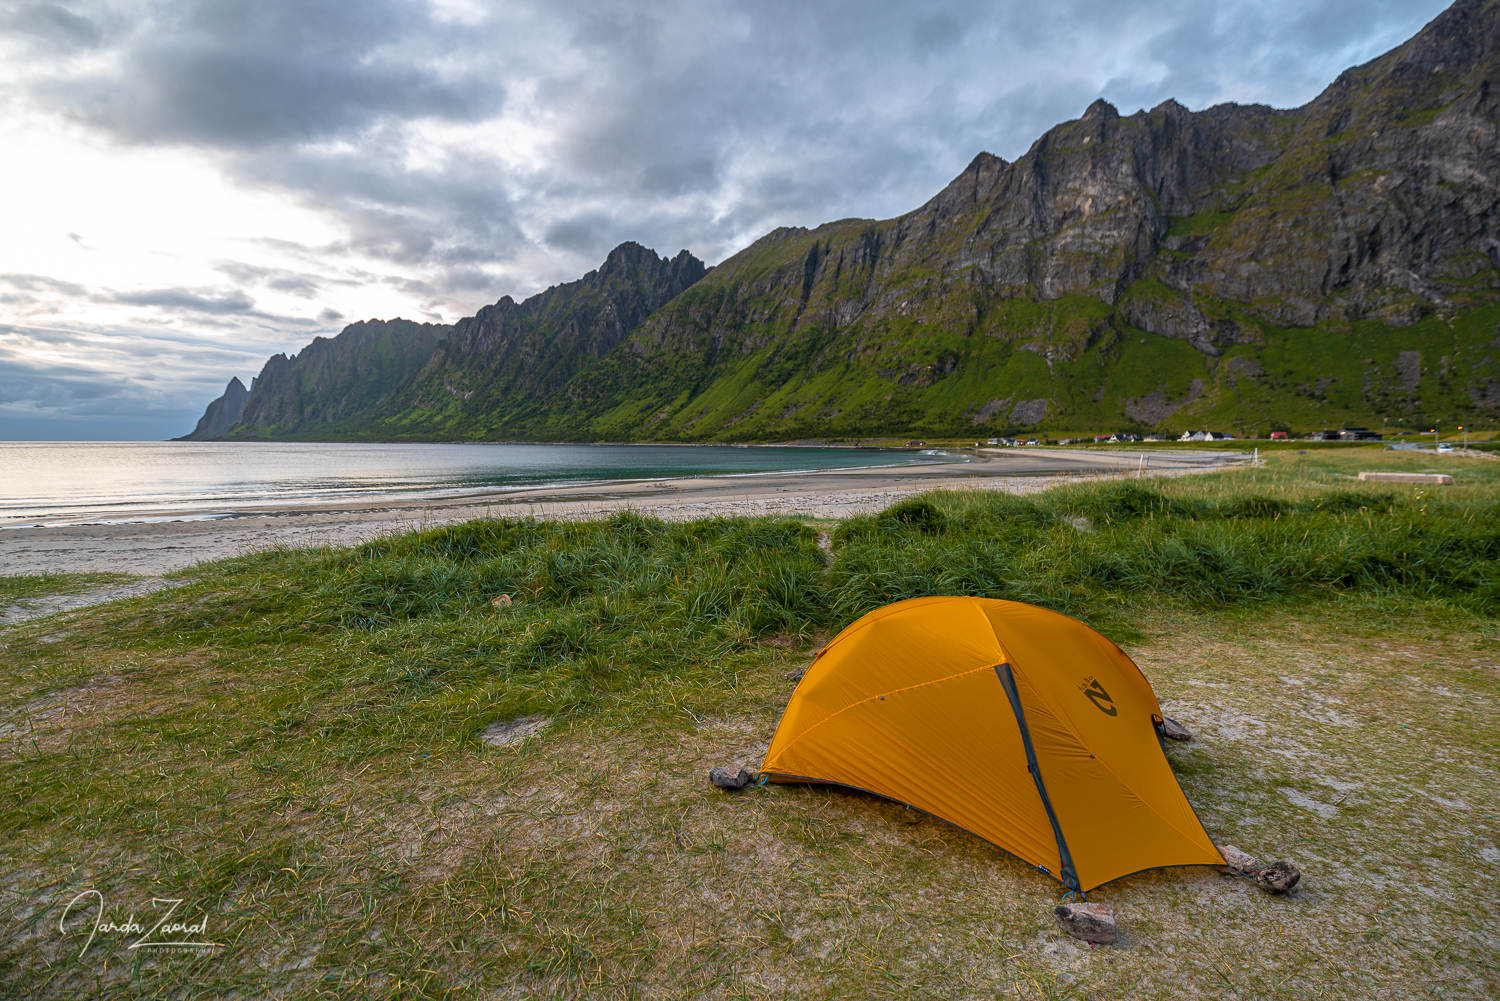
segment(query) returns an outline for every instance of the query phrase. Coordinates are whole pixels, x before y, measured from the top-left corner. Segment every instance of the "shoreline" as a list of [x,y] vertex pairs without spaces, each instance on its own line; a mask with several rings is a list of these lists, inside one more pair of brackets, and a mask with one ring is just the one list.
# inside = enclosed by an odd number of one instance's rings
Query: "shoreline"
[[1151,454],[1147,468],[1143,452],[1105,454],[1049,451],[1041,448],[1019,452],[1013,449],[966,449],[964,462],[767,473],[601,482],[563,487],[549,486],[480,493],[457,498],[424,498],[268,505],[226,512],[217,510],[142,512],[140,520],[47,527],[11,527],[0,533],[0,559],[9,574],[112,572],[158,577],[203,561],[224,558],[274,546],[353,545],[390,532],[442,526],[486,516],[555,519],[595,519],[627,507],[669,521],[718,516],[793,516],[827,521],[881,510],[904,497],[933,489],[996,489],[1025,494],[1084,479],[1124,475],[1175,476],[1230,468],[1244,461],[1240,455],[1217,453]]

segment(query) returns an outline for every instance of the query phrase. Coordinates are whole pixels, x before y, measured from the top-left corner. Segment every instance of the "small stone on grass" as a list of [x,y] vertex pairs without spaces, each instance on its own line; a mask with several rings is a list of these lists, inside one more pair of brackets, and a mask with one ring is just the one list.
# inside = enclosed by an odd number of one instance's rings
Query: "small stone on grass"
[[1255,858],[1231,845],[1220,846],[1220,851],[1227,863],[1225,871],[1232,874],[1252,876],[1259,870],[1259,863]]
[[745,767],[733,768],[713,767],[708,775],[712,784],[718,788],[732,790],[741,789],[755,781],[758,774]]
[[1168,717],[1164,717],[1162,729],[1165,736],[1173,740],[1186,741],[1192,739],[1192,733],[1178,722]]
[[1256,859],[1232,845],[1224,845],[1219,848],[1227,864],[1224,871],[1230,874],[1251,877],[1257,885],[1271,893],[1283,894],[1291,890],[1300,880],[1301,872],[1292,862],[1280,861],[1263,865]]
[[1053,910],[1058,923],[1067,934],[1082,941],[1106,944],[1111,944],[1117,941],[1118,936],[1116,923],[1110,905],[1084,902],[1057,905]]
[[1256,884],[1271,893],[1280,894],[1288,893],[1300,880],[1301,872],[1295,865],[1287,861],[1277,861],[1261,868],[1254,876]]

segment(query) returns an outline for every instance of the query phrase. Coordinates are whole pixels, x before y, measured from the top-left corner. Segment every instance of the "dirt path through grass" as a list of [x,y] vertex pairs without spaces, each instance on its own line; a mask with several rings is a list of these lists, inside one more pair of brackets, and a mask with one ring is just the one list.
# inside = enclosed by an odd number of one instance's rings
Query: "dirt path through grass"
[[79,575],[86,577],[104,578],[108,581],[97,586],[88,586],[73,593],[45,593],[0,604],[0,627],[14,625],[40,617],[147,594],[178,585],[161,577],[135,577],[123,574]]

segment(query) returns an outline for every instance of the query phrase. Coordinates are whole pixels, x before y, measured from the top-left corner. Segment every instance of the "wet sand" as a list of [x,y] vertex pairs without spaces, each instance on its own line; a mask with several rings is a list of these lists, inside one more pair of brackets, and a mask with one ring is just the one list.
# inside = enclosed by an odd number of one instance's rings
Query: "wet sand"
[[487,516],[535,516],[541,518],[593,518],[627,507],[663,519],[682,520],[719,515],[790,515],[828,520],[880,510],[906,496],[932,489],[1000,489],[1024,494],[1083,478],[1130,475],[1173,476],[1224,468],[1245,461],[1237,454],[1167,450],[1146,453],[1031,449],[972,450],[969,463],[741,476],[674,478],[562,488],[532,488],[451,499],[411,499],[322,505],[270,506],[208,520],[216,512],[173,512],[164,516],[183,520],[4,529],[0,534],[0,574],[108,571],[154,577],[198,563],[277,545],[349,545],[395,531],[447,524]]

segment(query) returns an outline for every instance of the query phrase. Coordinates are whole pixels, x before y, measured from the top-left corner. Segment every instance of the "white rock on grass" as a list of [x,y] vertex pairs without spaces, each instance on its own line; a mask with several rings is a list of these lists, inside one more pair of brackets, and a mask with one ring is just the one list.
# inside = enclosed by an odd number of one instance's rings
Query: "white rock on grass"
[[1300,870],[1291,862],[1279,861],[1263,865],[1256,859],[1232,845],[1224,845],[1219,848],[1227,864],[1224,872],[1251,877],[1257,885],[1271,893],[1285,894],[1298,884],[1301,876]]
[[493,747],[501,747],[520,742],[545,727],[549,721],[548,717],[539,715],[494,722],[479,733],[481,742]]
[[1225,871],[1234,874],[1252,876],[1257,872],[1260,866],[1257,859],[1232,845],[1225,845],[1220,847],[1220,851],[1227,863]]

